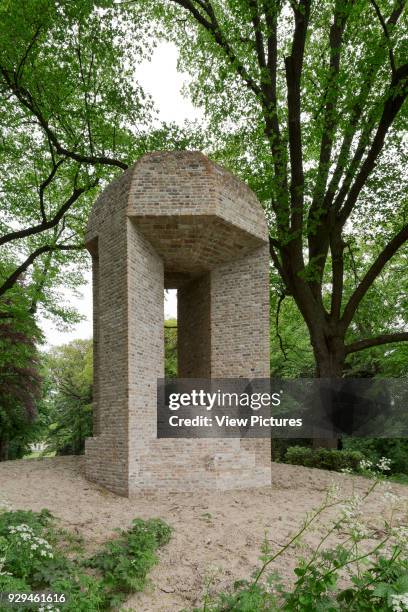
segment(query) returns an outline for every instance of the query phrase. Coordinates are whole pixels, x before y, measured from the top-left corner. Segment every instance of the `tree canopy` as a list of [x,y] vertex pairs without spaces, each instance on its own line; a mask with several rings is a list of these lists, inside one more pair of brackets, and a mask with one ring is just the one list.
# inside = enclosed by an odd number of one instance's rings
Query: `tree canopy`
[[[28,421],[39,394],[39,375],[35,343],[41,340],[35,317],[39,308],[68,322],[75,321],[76,313],[62,304],[58,290],[80,285],[89,260],[84,249],[84,232],[89,211],[99,191],[145,152],[163,149],[202,149],[248,183],[261,200],[270,229],[272,372],[285,376],[320,375],[407,375],[408,216],[407,171],[408,19],[405,0],[135,0],[27,0],[15,3],[6,0],[0,7],[0,161],[2,172],[0,183],[0,338],[3,352],[0,365],[1,422],[3,430]],[[199,127],[160,124],[153,102],[137,81],[139,62],[150,58],[155,44],[162,39],[173,41],[179,49],[179,66],[191,76],[189,88],[193,101],[205,110],[205,123]],[[176,375],[176,331],[166,328],[168,374]],[[27,381],[25,397],[20,394],[20,377]],[[82,404],[89,407],[89,393]]]
[[163,148],[184,148],[194,137],[192,130],[159,124],[152,101],[137,81],[137,65],[150,54],[152,43],[145,33],[144,18],[125,22],[118,7],[107,1],[76,0],[69,2],[46,0],[28,0],[22,3],[3,3],[0,12],[0,118],[2,147],[0,151],[2,211],[0,215],[0,298],[24,277],[34,310],[40,304],[59,315],[63,315],[55,290],[60,285],[75,286],[83,280],[79,272],[88,262],[83,248],[83,235],[90,208],[100,189],[147,151]]
[[[307,326],[319,376],[341,375],[347,355],[363,348],[407,340],[406,322],[395,316],[385,334],[374,328],[356,339],[353,328],[357,311],[395,254],[403,249],[405,255],[408,236],[406,177],[407,146],[406,138],[408,58],[406,1],[402,0],[325,0],[321,2],[310,0],[173,0],[144,2],[144,9],[161,24],[162,35],[179,44],[180,66],[192,76],[191,92],[194,101],[206,109],[209,129],[218,148],[218,157],[249,182],[264,204],[270,227],[270,254],[285,293],[292,296]],[[349,246],[356,238],[376,243],[364,261],[358,283],[353,286],[348,279],[354,275],[349,256]],[[143,2],[129,3],[138,15]]]

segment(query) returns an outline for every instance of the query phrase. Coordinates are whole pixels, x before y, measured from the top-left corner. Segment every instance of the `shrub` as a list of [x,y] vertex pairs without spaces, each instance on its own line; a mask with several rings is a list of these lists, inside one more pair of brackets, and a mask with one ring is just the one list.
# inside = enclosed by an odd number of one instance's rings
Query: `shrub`
[[[64,612],[94,612],[102,610],[116,609],[129,593],[141,590],[145,587],[149,570],[157,561],[156,550],[170,540],[171,528],[158,518],[145,521],[135,518],[130,529],[119,533],[119,537],[105,544],[101,552],[86,561],[72,556],[78,550],[78,540],[64,530],[57,528],[52,516],[46,509],[38,513],[28,511],[0,512],[0,592],[18,592],[49,591],[65,595],[66,601],[63,605]],[[38,610],[38,604],[26,604],[23,611]],[[97,570],[97,575],[90,575],[90,568]]]
[[156,550],[169,541],[171,533],[170,527],[159,519],[151,519],[147,521],[136,519],[129,530],[120,532],[119,538],[105,544],[102,550],[85,563],[90,567],[99,570],[103,576],[104,583],[110,594],[110,605],[118,605],[123,599],[125,594],[142,590],[145,586],[148,572],[157,561]]
[[35,512],[22,510],[1,512],[0,515],[0,536],[6,537],[10,526],[15,526],[23,523],[27,525],[38,534],[43,532],[44,528],[48,527],[53,520],[52,514],[48,510],[44,509],[39,512]]
[[291,464],[336,471],[349,470],[358,471],[360,462],[364,459],[364,455],[360,451],[350,450],[315,449],[299,446],[288,447],[285,456],[285,462]]
[[294,446],[312,447],[313,441],[311,438],[293,438],[287,439],[283,438],[281,439],[277,438],[271,440],[271,457],[272,461],[277,462],[285,462],[285,456],[288,449]]
[[345,438],[342,440],[345,450],[356,450],[362,452],[366,458],[375,464],[379,461],[381,457],[385,456],[391,460],[391,474],[408,474],[408,438]]

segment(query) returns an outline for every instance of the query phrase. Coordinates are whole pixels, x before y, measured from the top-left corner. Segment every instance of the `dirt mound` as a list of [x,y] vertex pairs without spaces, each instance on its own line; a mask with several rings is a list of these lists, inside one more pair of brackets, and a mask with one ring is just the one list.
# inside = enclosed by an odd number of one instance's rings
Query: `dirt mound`
[[[175,529],[170,544],[160,551],[160,563],[151,573],[152,586],[145,592],[129,599],[125,607],[140,612],[173,612],[200,603],[206,579],[210,575],[214,576],[214,589],[221,590],[239,578],[248,578],[257,564],[265,534],[273,550],[283,543],[300,527],[306,513],[319,505],[332,482],[337,483],[345,496],[369,489],[368,480],[357,476],[348,476],[326,471],[281,464],[272,464],[272,486],[264,488],[229,492],[163,493],[144,495],[131,500],[118,497],[88,482],[83,476],[83,457],[58,457],[52,458],[12,461],[0,463],[0,506],[7,504],[13,508],[39,510],[46,507],[62,521],[62,525],[83,535],[91,551],[112,535],[114,529],[127,527],[133,518],[161,517]],[[365,517],[374,524],[385,510],[387,503],[380,490],[372,494],[366,504]],[[290,581],[295,560],[301,553],[298,548],[289,548],[280,560],[277,569]],[[325,516],[322,522],[306,536],[303,545],[306,549],[315,545],[332,513]],[[407,495],[408,488],[401,485],[392,485],[392,491],[400,495]]]

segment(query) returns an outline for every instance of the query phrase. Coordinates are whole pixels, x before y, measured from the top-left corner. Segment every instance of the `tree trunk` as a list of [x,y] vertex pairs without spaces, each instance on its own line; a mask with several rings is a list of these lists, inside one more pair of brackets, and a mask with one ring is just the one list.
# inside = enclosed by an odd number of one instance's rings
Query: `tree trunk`
[[0,437],[0,461],[4,461],[8,460],[8,440]]
[[[316,363],[316,378],[341,379],[344,369],[345,355],[344,340],[340,335],[334,336],[327,336],[325,335],[316,341],[312,341]],[[340,445],[340,438],[333,432],[332,436],[326,438],[322,438],[318,436],[313,438],[313,448],[338,449]]]

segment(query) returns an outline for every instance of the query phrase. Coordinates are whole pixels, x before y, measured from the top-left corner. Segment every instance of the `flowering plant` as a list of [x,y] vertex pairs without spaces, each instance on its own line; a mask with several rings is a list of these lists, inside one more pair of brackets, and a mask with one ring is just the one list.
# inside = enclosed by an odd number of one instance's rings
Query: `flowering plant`
[[54,558],[53,548],[47,540],[42,537],[36,535],[34,529],[25,523],[7,526],[8,534],[7,539],[3,537],[0,541],[0,553],[2,556],[3,568],[6,564],[11,573],[18,575],[25,579],[29,577],[43,565],[46,560]]
[[[236,583],[232,592],[219,594],[214,601],[206,594],[203,608],[197,609],[201,612],[243,612],[249,610],[259,610],[297,612],[346,610],[352,612],[372,612],[377,609],[386,612],[408,612],[408,525],[401,523],[401,516],[407,518],[407,500],[392,492],[383,474],[390,469],[390,461],[384,457],[375,465],[367,461],[361,461],[360,470],[373,479],[364,493],[356,493],[353,485],[352,494],[344,499],[338,484],[330,487],[321,506],[306,516],[300,529],[280,548],[274,553],[264,543],[261,567],[253,574],[252,580],[243,580]],[[299,545],[304,534],[327,510],[338,508],[338,516],[326,531],[307,558],[300,558],[294,570],[296,578],[293,586],[285,585],[277,572],[269,573],[269,568],[290,548]],[[379,524],[372,525],[365,514],[364,504],[375,489],[382,487],[385,509]],[[337,534],[340,541],[335,547],[326,548],[331,536]]]

